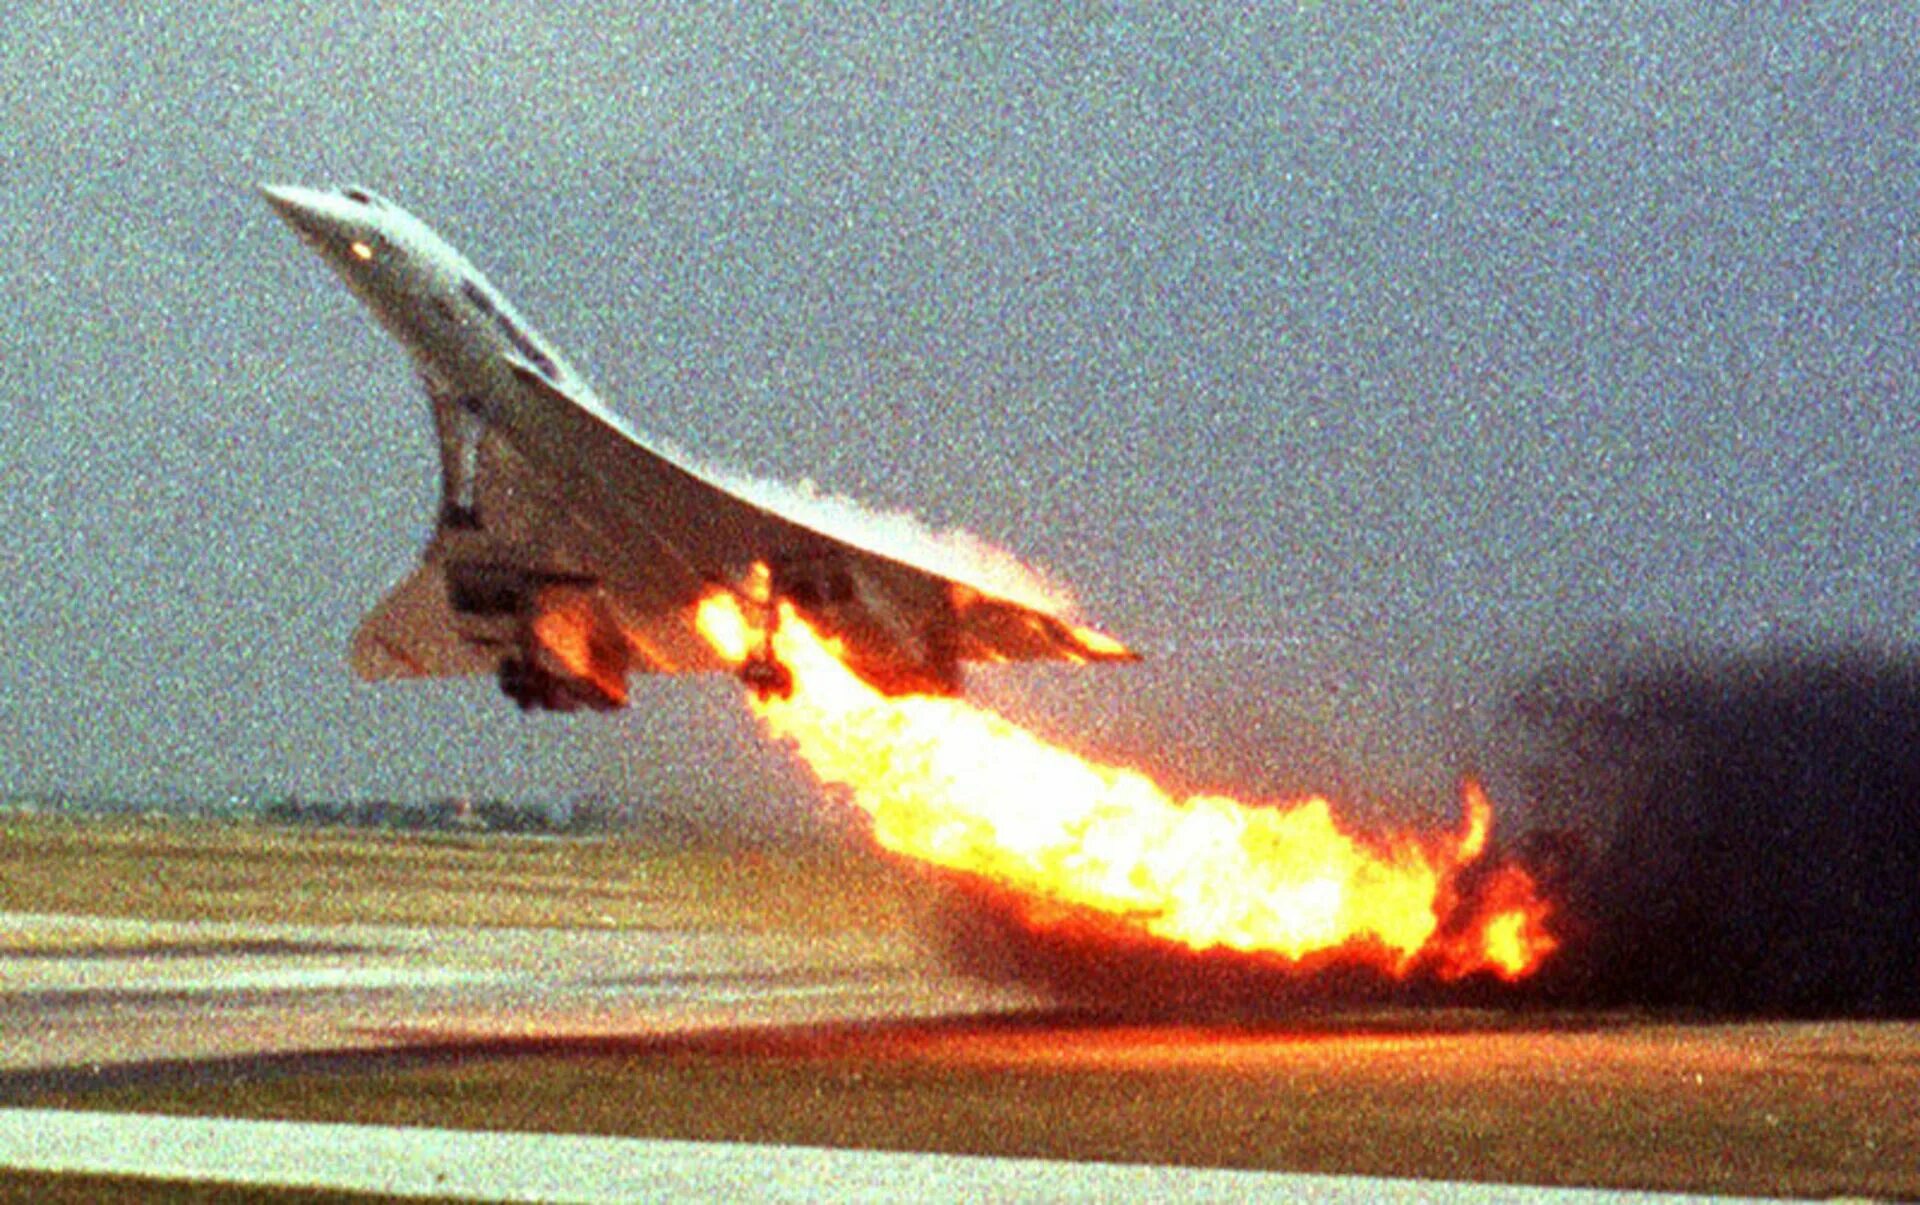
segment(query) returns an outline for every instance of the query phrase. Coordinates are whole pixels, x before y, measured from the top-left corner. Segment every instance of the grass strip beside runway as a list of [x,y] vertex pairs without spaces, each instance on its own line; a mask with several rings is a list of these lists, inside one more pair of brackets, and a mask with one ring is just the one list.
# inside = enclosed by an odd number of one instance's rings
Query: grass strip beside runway
[[[904,872],[857,847],[819,842],[786,850],[737,845],[704,834],[673,842],[651,837],[529,838],[488,834],[393,833],[358,829],[281,827],[261,823],[96,819],[0,814],[0,913],[51,913],[179,921],[245,921],[258,923],[668,929],[720,927],[748,931],[828,932],[882,930],[913,922],[916,908]],[[10,935],[0,928],[0,947],[9,947]]]

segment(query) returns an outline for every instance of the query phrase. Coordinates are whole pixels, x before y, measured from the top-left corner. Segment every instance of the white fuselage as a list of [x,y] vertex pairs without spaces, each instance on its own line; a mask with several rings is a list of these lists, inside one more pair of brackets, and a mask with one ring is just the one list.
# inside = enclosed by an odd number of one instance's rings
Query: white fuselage
[[616,422],[577,375],[468,260],[417,217],[368,190],[355,187],[329,191],[269,185],[261,189],[278,212],[319,253],[388,330],[407,348],[432,394],[451,399],[464,399],[490,418],[518,392],[511,367],[515,362],[538,373],[600,419]]
[[[776,603],[791,604],[844,646],[849,667],[887,693],[956,693],[962,660],[1111,660],[1131,657],[1123,647],[1050,613],[976,585],[936,538],[889,540],[887,527],[808,493],[697,468],[692,461],[640,437],[616,418],[468,260],[413,215],[363,188],[324,190],[269,186],[264,196],[408,351],[426,387],[441,447],[443,504],[419,569],[381,602],[355,635],[354,667],[366,677],[451,676],[498,670],[503,690],[523,707],[620,706],[629,669],[699,673],[729,664],[696,624],[698,604],[717,590],[741,592],[757,573],[768,587],[755,597],[770,635]],[[770,688],[754,671],[773,669],[770,638],[737,669],[757,691]]]

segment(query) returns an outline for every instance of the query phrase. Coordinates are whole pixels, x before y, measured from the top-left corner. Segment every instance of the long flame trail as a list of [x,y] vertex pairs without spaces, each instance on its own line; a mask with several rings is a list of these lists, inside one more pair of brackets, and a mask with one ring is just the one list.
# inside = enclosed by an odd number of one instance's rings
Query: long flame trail
[[[1449,979],[1485,970],[1510,981],[1530,974],[1557,945],[1545,926],[1549,910],[1524,870],[1510,865],[1480,876],[1468,899],[1459,873],[1482,857],[1492,812],[1479,788],[1468,785],[1461,831],[1423,839],[1405,833],[1367,841],[1343,831],[1326,800],[1315,798],[1285,806],[1252,806],[1218,794],[1175,799],[1142,773],[1084,759],[956,697],[885,697],[843,666],[832,640],[820,637],[793,608],[783,605],[773,638],[775,652],[795,678],[792,697],[750,700],[768,732],[791,745],[821,782],[841,786],[871,819],[874,836],[886,849],[917,860],[990,880],[1028,899],[1034,924],[1050,912],[1099,917],[1121,929],[1200,951],[1223,949],[1302,965],[1351,958],[1401,976],[1421,967]],[[723,655],[739,663],[760,638],[731,594],[719,590],[700,604],[700,628]]]

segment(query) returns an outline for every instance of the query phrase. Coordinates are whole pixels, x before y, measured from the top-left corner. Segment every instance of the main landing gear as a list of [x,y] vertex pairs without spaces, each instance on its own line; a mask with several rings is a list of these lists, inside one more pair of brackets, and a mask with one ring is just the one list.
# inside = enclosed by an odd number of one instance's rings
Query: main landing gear
[[770,651],[750,655],[739,670],[739,677],[761,702],[776,697],[784,701],[791,698],[794,692],[793,674],[785,665],[774,658]]
[[764,702],[771,698],[790,699],[794,692],[794,680],[790,669],[777,658],[773,645],[773,638],[779,623],[779,603],[769,579],[751,583],[762,587],[765,602],[755,601],[764,616],[759,632],[760,647],[748,655],[739,668],[738,676],[759,701]]

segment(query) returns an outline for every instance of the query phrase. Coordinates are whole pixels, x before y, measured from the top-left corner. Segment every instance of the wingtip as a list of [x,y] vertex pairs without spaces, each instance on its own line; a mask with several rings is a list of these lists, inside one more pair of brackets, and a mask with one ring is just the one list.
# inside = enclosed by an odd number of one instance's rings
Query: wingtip
[[1114,638],[1092,627],[1077,625],[1072,628],[1073,637],[1090,660],[1125,662],[1137,662],[1141,660],[1141,655]]

